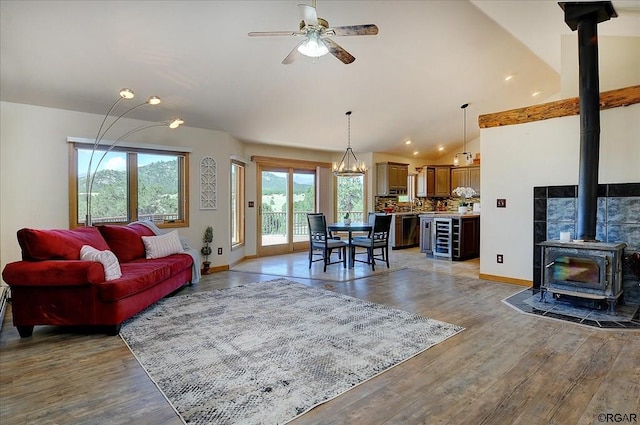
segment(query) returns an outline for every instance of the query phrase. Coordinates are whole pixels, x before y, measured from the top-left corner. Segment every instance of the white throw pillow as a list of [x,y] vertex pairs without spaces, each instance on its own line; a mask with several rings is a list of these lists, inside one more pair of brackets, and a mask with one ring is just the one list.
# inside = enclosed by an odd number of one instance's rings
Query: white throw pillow
[[178,253],[182,253],[184,250],[179,238],[178,231],[175,230],[163,235],[155,236],[142,236],[142,239],[145,246],[146,254],[146,259],[155,259]]
[[103,266],[106,280],[108,281],[120,278],[122,275],[120,266],[117,258],[113,252],[108,250],[102,251],[88,245],[83,245],[80,251],[80,260],[100,262]]

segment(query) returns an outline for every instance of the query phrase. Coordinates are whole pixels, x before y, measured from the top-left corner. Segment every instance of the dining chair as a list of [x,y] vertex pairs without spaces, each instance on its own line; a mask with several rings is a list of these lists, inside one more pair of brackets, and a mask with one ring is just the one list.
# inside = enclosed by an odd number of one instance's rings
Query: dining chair
[[[377,258],[385,262],[389,269],[389,257],[388,252],[390,228],[393,215],[385,215],[377,214],[373,216],[373,227],[371,233],[366,237],[361,237],[353,238],[351,245],[351,256],[353,261],[365,262],[371,265],[373,271],[375,271],[375,259]],[[357,260],[356,255],[367,253],[367,260]],[[357,247],[366,248],[366,251],[357,252]],[[377,255],[375,252],[376,248],[381,250]]]
[[[378,215],[386,215],[386,213],[376,212],[368,212],[367,219],[367,223],[373,226],[374,225],[375,217]],[[353,237],[353,239],[366,239],[370,238],[373,232],[373,228],[365,235],[361,234]]]
[[[327,265],[332,264],[343,263],[343,267],[346,268],[348,259],[346,251],[348,244],[344,241],[339,239],[335,239],[331,237],[327,229],[326,219],[324,214],[320,214],[308,213],[307,217],[309,232],[309,268],[311,268],[312,263],[318,261],[323,261],[324,265],[323,271],[326,272]],[[338,249],[341,254],[338,261],[331,261],[331,254],[334,249]],[[320,254],[321,258],[314,260],[312,256]]]
[[[343,238],[340,236],[335,234],[330,230],[328,230],[328,235],[329,239],[341,240]],[[320,212],[316,213],[307,213],[307,215],[323,215],[324,217],[324,213]],[[338,251],[338,255],[340,260],[342,257],[342,252],[339,248]],[[333,253],[333,248],[331,248],[330,251],[329,255],[330,257]],[[325,220],[326,222],[326,217]]]

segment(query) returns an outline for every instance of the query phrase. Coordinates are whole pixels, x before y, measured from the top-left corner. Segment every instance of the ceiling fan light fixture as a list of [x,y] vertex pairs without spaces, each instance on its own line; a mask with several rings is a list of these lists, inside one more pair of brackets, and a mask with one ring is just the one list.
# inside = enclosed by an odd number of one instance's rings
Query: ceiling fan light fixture
[[318,31],[313,30],[308,33],[308,37],[306,41],[298,46],[297,50],[302,54],[309,57],[319,57],[324,55],[328,53],[329,51],[323,40],[321,39]]
[[350,145],[350,117],[352,112],[348,111],[346,114],[348,118],[348,146],[340,162],[333,162],[332,172],[335,176],[346,177],[350,177],[364,175],[366,172],[367,168],[364,162],[358,160]]

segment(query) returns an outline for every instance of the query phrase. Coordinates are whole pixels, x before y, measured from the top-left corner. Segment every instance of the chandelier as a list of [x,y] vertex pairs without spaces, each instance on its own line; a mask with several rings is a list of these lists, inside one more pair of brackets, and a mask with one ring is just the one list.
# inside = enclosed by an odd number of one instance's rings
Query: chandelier
[[460,107],[463,109],[463,153],[457,153],[454,158],[453,165],[458,167],[460,164],[460,159],[461,157],[466,165],[472,164],[473,160],[473,155],[466,151],[466,109],[469,105],[467,102]]
[[99,168],[106,155],[112,151],[115,146],[127,137],[138,132],[152,127],[165,126],[174,129],[178,127],[185,122],[180,118],[174,118],[170,120],[147,124],[136,127],[124,133],[109,144],[98,160],[95,168],[92,168],[94,157],[102,144],[102,140],[109,130],[122,118],[137,108],[147,105],[154,106],[161,103],[161,99],[156,96],[151,96],[144,102],[134,106],[119,115],[102,131],[111,113],[120,101],[133,99],[135,95],[132,89],[124,88],[119,91],[119,96],[106,114],[98,131],[94,141],[89,161],[86,177],[86,211],[85,226],[92,226],[92,220],[91,212],[92,204],[92,193],[94,181]]
[[357,159],[351,147],[350,140],[350,119],[352,112],[348,111],[346,114],[348,118],[348,146],[340,162],[334,162],[332,170],[335,176],[342,176],[344,177],[364,175],[367,169],[365,164]]

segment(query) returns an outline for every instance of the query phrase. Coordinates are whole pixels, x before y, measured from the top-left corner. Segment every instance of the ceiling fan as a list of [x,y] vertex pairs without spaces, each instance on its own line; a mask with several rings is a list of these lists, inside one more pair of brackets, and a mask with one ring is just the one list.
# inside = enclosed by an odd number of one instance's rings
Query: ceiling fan
[[298,4],[302,17],[298,31],[249,32],[248,36],[281,36],[285,35],[296,36],[302,36],[303,38],[293,50],[286,56],[282,62],[284,64],[291,64],[301,55],[312,57],[319,57],[325,54],[330,53],[345,64],[351,64],[356,58],[329,37],[336,36],[375,35],[378,33],[378,27],[373,24],[354,25],[350,26],[330,27],[328,21],[322,18],[317,17],[316,9],[314,0],[312,6],[304,4]]

